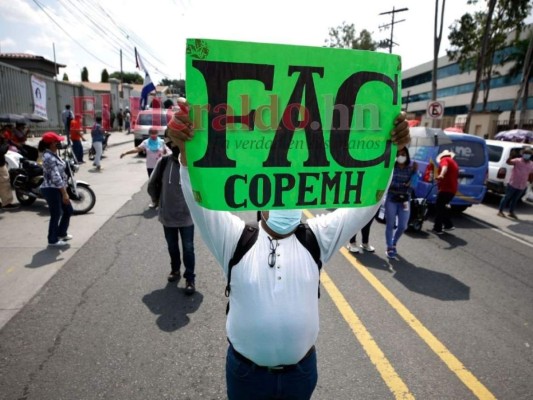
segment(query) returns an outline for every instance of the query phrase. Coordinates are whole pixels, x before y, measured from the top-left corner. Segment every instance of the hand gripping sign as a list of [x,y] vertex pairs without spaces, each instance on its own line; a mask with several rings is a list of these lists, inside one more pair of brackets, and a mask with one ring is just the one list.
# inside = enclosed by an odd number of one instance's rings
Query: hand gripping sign
[[393,122],[401,107],[401,62],[399,56],[365,51],[197,39],[187,39],[186,88],[195,134],[194,139],[186,144],[188,164],[195,200],[207,209],[239,211],[243,210],[353,207],[374,205],[380,200],[387,186],[394,163],[396,150],[390,139]]

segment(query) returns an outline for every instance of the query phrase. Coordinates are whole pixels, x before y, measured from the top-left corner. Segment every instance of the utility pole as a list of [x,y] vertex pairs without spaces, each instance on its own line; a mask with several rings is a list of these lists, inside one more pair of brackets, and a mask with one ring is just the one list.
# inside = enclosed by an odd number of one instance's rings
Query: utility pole
[[391,14],[392,16],[391,23],[389,24],[380,25],[378,29],[389,29],[389,26],[391,31],[390,38],[380,42],[379,47],[384,48],[389,46],[389,53],[392,53],[392,49],[393,45],[397,45],[397,43],[394,43],[393,39],[394,25],[401,22],[405,21],[405,19],[397,21],[395,21],[395,14],[401,12],[407,11],[409,8],[396,9],[395,9],[394,5],[391,11],[381,13],[378,15],[384,15]]
[[123,96],[123,72],[122,55],[122,51],[120,48],[120,85],[119,96],[122,100]]

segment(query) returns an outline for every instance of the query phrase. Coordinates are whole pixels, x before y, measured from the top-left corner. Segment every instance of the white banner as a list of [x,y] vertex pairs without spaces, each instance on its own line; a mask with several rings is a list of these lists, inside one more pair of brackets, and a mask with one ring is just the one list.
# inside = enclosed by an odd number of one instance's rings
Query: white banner
[[34,114],[41,117],[47,119],[47,107],[46,86],[46,82],[32,75],[31,80],[33,96],[34,104]]

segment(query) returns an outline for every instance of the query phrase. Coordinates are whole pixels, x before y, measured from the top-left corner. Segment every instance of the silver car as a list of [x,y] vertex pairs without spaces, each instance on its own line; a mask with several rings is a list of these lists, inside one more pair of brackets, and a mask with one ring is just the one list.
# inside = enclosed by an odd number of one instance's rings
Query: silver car
[[166,109],[155,108],[153,109],[140,111],[137,116],[133,130],[134,136],[134,144],[136,148],[141,142],[149,137],[148,131],[152,128],[157,129],[159,137],[163,138],[168,123],[172,117],[172,110]]

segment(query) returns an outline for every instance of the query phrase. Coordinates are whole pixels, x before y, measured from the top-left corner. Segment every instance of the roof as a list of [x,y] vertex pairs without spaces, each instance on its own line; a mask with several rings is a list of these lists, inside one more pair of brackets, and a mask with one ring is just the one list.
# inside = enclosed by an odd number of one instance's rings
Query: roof
[[[110,83],[94,82],[73,82],[76,84],[80,84],[89,89],[100,92],[110,92]],[[128,84],[132,86],[133,91],[141,92],[143,85],[141,84]],[[156,86],[156,91],[159,93],[165,92],[169,86]]]
[[2,59],[21,60],[29,60],[42,61],[48,63],[55,64],[59,67],[63,68],[67,66],[59,63],[54,63],[54,61],[49,60],[41,56],[33,55],[34,54],[20,53],[0,53],[0,60]]

